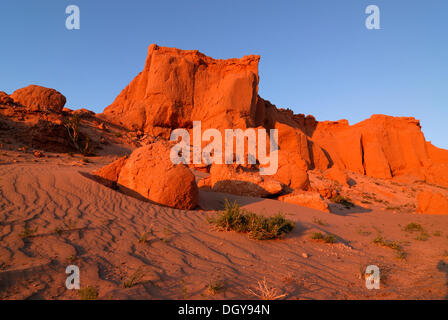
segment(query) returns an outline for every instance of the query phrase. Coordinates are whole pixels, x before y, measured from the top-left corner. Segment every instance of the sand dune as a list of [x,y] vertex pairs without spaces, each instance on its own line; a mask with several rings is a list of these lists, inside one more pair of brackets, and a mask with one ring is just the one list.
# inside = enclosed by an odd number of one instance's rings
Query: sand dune
[[[274,200],[232,196],[218,193],[201,192],[199,203],[203,210],[183,211],[159,206],[130,197],[99,184],[85,175],[101,165],[92,164],[82,167],[53,163],[24,163],[0,166],[0,291],[1,299],[77,299],[80,295],[65,288],[65,269],[70,263],[81,267],[81,287],[92,286],[98,289],[100,298],[107,299],[250,299],[255,298],[247,290],[256,288],[257,282],[264,279],[290,299],[441,299],[447,296],[448,267],[443,261],[444,250],[448,249],[448,240],[446,232],[422,242],[402,230],[403,226],[412,221],[420,224],[431,234],[439,230],[448,230],[448,222],[445,217],[380,211],[357,213],[356,210],[342,214],[330,214]],[[213,231],[205,218],[223,205],[225,198],[236,200],[249,210],[267,215],[281,211],[296,223],[296,229],[283,240],[267,241],[248,240],[247,235]],[[368,291],[359,271],[369,264],[377,264],[382,271],[382,291]],[[405,261],[397,260],[393,250],[376,246],[371,242],[378,232],[388,239],[402,241],[408,257]],[[338,240],[336,244],[325,244],[310,240],[309,233],[320,230],[335,234]],[[208,281],[223,280],[224,290],[212,296],[207,289]],[[123,288],[123,283],[138,271],[142,275],[131,288]],[[147,233],[147,242],[140,241]],[[318,219],[324,222],[324,226],[317,223]]]

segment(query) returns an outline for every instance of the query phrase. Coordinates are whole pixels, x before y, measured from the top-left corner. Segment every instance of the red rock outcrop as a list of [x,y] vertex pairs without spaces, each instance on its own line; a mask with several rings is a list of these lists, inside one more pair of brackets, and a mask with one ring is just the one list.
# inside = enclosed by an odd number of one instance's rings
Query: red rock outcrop
[[328,169],[324,172],[324,177],[331,180],[336,182],[343,186],[349,186],[349,180],[350,180],[345,170],[342,169],[336,165],[335,165]]
[[191,129],[193,121],[201,121],[202,130],[213,128],[221,131],[238,128],[242,129],[262,127],[268,129],[278,128],[279,132],[280,166],[278,174],[274,177],[292,188],[308,188],[308,180],[306,171],[313,168],[326,169],[330,163],[325,152],[300,129],[299,124],[288,112],[278,108],[258,96],[258,70],[259,56],[249,56],[239,59],[215,60],[197,51],[162,47],[151,44],[144,70],[125,88],[111,105],[105,109],[101,116],[113,123],[135,130],[142,130],[150,134],[168,137],[172,129],[183,128]]
[[24,88],[16,90],[10,97],[17,103],[27,108],[31,111],[37,111],[54,112],[58,113],[62,112],[62,110],[66,102],[66,98],[60,93],[56,90],[35,85],[31,85]]
[[163,128],[189,128],[194,120],[201,120],[203,128],[242,128],[253,126],[252,117],[257,99],[259,56],[248,56],[241,59],[216,60],[206,56],[196,50],[182,50],[152,45],[149,48],[148,56],[144,70],[126,87],[109,107],[105,109],[103,115],[111,121],[122,125],[130,129],[138,129],[152,132],[156,127]]
[[183,164],[175,165],[171,162],[170,157],[171,144],[162,140],[137,149],[127,158],[122,158],[103,168],[93,173],[110,182],[116,182],[119,188],[126,193],[135,192],[144,197],[156,203],[179,209],[192,209],[196,207],[198,200],[198,188],[194,176],[190,170]]
[[259,56],[247,56],[241,59],[215,60],[197,51],[161,47],[151,44],[144,70],[127,86],[101,116],[118,125],[167,138],[172,129],[183,128],[191,129],[193,121],[201,121],[202,129],[215,128],[219,130],[255,128],[278,129],[279,141],[279,169],[274,178],[294,189],[309,189],[307,170],[316,169],[323,171],[335,166],[353,172],[384,179],[406,175],[435,184],[448,186],[448,151],[438,149],[427,143],[421,130],[419,121],[413,118],[376,115],[351,127],[347,120],[318,122],[313,116],[296,115],[290,109],[280,109],[258,96],[258,70]]
[[428,155],[430,160],[425,163],[425,179],[428,183],[441,186],[448,187],[448,150],[441,149],[434,146],[429,142],[427,142],[427,147]]
[[279,197],[278,200],[285,202],[302,206],[318,210],[325,212],[330,212],[328,205],[322,198],[320,194],[316,192],[310,192],[296,191],[296,192]]
[[427,191],[422,191],[417,196],[418,207],[417,205],[417,213],[430,214],[448,214],[448,199],[440,193]]
[[268,176],[260,176],[257,171],[248,170],[242,167],[237,167],[230,165],[222,165],[212,164],[210,171],[210,177],[209,181],[211,189],[214,191],[227,193],[244,196],[261,197],[266,197],[275,195],[281,193],[283,189],[282,184],[278,181]]
[[448,156],[444,151],[426,143],[419,121],[410,117],[394,117],[382,115],[375,115],[368,119],[352,126],[345,120],[334,122],[319,122],[311,138],[322,146],[336,165],[347,170],[377,178],[388,179],[396,176],[409,175],[421,180],[432,181],[436,184],[443,185],[448,184],[448,171],[445,167],[448,163]]

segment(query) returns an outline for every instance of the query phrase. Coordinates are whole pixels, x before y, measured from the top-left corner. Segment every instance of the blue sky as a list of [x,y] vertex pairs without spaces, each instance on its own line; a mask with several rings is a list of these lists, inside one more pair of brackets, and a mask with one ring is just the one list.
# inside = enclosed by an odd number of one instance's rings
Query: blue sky
[[[168,1],[135,0],[119,1],[91,0],[26,0],[3,0],[0,5],[0,90],[10,93],[29,84],[37,84],[58,89],[68,98],[67,106],[75,109],[84,107],[100,113],[143,68],[149,43],[186,49],[197,49],[213,58],[230,58],[253,54],[261,54],[260,73],[260,95],[280,107],[289,107],[297,113],[313,114],[318,120],[348,119],[353,124],[378,113],[400,116],[413,116],[421,120],[425,137],[439,147],[448,148],[447,130],[448,110],[448,1],[444,0],[337,0],[321,0],[263,1],[236,0],[220,1],[212,0]],[[81,9],[81,30],[70,31],[65,28],[65,8],[73,3]],[[366,30],[365,25],[365,8],[370,4],[376,4],[381,10],[381,30]]]

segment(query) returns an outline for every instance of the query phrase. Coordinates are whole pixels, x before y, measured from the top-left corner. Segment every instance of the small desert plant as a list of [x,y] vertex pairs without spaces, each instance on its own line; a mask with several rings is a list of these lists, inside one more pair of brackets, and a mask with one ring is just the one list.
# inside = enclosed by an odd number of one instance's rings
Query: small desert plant
[[98,291],[95,287],[89,286],[85,288],[79,290],[78,293],[82,300],[94,300],[98,299],[99,293],[98,295]]
[[419,224],[413,222],[409,223],[409,224],[405,226],[404,230],[408,232],[421,231],[421,232],[423,231],[423,227]]
[[397,259],[401,260],[405,260],[406,258],[406,253],[402,250],[400,250],[396,252],[396,255]]
[[327,226],[327,223],[324,221],[315,217],[314,216],[313,221],[314,223],[322,226]]
[[331,234],[327,234],[325,235],[319,232],[312,233],[310,238],[314,240],[322,241],[326,243],[330,243],[331,244],[336,242],[336,238],[335,236]]
[[130,288],[137,284],[143,277],[144,275],[144,273],[141,267],[139,267],[131,276],[131,277],[123,282],[123,288]]
[[219,280],[212,280],[208,283],[207,288],[208,292],[210,295],[214,295],[218,293],[224,288],[224,284],[223,281]]
[[20,235],[21,238],[27,238],[31,237],[37,232],[37,228],[33,229],[29,228],[30,227],[25,227],[23,231]]
[[69,263],[73,263],[77,260],[77,256],[76,255],[72,255],[68,257],[67,260]]
[[90,137],[85,134],[81,133],[79,128],[80,124],[80,116],[76,114],[71,117],[65,120],[64,123],[65,128],[66,128],[72,144],[78,151],[84,155],[91,155],[93,147]]
[[422,231],[415,239],[415,240],[422,241],[427,241],[429,238],[429,234],[426,232]]
[[283,294],[279,293],[278,289],[273,287],[271,287],[267,284],[266,279],[265,277],[264,280],[260,282],[261,281],[258,281],[258,285],[257,292],[252,291],[254,290],[248,289],[249,293],[262,300],[277,300],[283,298],[287,296],[287,294]]
[[186,288],[186,283],[184,279],[182,279],[181,282],[182,290],[183,298],[186,299],[187,299],[189,295],[188,290],[187,286]]
[[366,231],[361,228],[359,228],[357,232],[359,235],[363,236],[367,236],[371,235],[371,232],[370,231]]
[[377,245],[390,248],[394,250],[400,250],[402,249],[400,244],[396,241],[385,240],[382,236],[379,236],[372,241],[372,242]]
[[288,275],[283,276],[282,281],[286,283],[294,283],[298,281],[297,277],[294,274],[290,273],[286,274]]
[[294,226],[294,223],[284,218],[284,217],[281,213],[269,218],[242,210],[236,202],[230,203],[226,198],[225,205],[225,210],[218,213],[217,217],[208,219],[209,223],[214,224],[216,229],[222,231],[234,231],[242,233],[248,233],[251,239],[262,240],[267,240],[281,238],[287,233],[293,230]]
[[172,233],[171,226],[169,225],[165,227],[164,226],[163,232],[165,236],[165,237],[169,237]]
[[435,231],[433,234],[433,236],[440,237],[442,235],[441,231]]
[[377,245],[395,250],[397,255],[397,259],[404,260],[406,257],[406,253],[404,252],[402,247],[398,241],[394,241],[386,240],[381,236],[376,237],[372,242]]
[[67,224],[67,228],[72,231],[76,229],[77,223],[71,219],[70,218]]
[[310,237],[311,239],[316,240],[322,240],[324,239],[324,235],[323,234],[319,232],[317,232],[313,233]]
[[353,207],[355,206],[351,199],[347,197],[345,197],[341,195],[337,195],[332,198],[331,199],[332,202],[335,203],[343,205],[344,207],[348,209]]
[[335,236],[331,234],[327,234],[324,238],[325,239],[323,239],[325,243],[331,243],[331,244],[336,242],[336,238]]
[[148,233],[146,232],[142,234],[138,241],[139,243],[144,244],[148,242]]

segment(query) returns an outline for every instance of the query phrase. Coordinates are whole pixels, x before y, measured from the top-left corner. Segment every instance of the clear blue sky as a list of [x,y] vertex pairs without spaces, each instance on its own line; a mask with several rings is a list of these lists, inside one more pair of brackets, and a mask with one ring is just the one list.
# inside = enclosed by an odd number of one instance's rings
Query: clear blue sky
[[[413,116],[421,120],[426,138],[441,147],[448,148],[448,0],[303,0],[281,1],[217,0],[166,1],[136,0],[119,1],[91,0],[26,0],[2,0],[0,6],[0,90],[11,93],[16,89],[32,83],[55,88],[68,98],[67,106],[75,109],[84,107],[100,113],[143,68],[149,43],[186,49],[196,49],[215,58],[240,57],[249,54],[258,54],[262,56],[260,67],[260,95],[280,107],[289,107],[297,113],[313,114],[319,120],[335,120],[345,118],[353,124],[377,113],[399,116]],[[71,4],[79,5],[81,12],[81,31],[68,31],[65,27],[65,7]],[[381,30],[366,30],[365,25],[365,8],[370,4],[378,5],[381,11]]]

